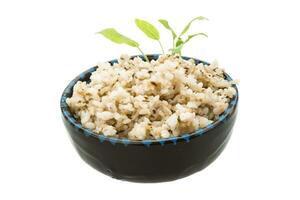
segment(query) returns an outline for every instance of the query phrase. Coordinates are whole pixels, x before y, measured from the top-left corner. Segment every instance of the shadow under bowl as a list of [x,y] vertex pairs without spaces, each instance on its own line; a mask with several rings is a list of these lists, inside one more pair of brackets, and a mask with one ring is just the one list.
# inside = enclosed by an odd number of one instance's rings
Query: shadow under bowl
[[[236,118],[237,114],[238,92],[231,100],[228,109],[214,122],[205,128],[201,129],[189,134],[183,134],[182,136],[165,139],[135,141],[127,139],[119,139],[96,134],[90,130],[83,127],[74,117],[70,111],[65,99],[72,96],[73,88],[77,81],[89,81],[91,74],[98,67],[94,67],[82,73],[73,80],[70,83],[63,92],[60,103],[63,121],[66,128],[77,151],[82,158],[84,160],[93,167],[103,173],[117,179],[138,182],[158,182],[174,180],[185,177],[203,169],[215,160],[225,147],[230,137]],[[159,54],[148,55],[149,60],[157,59]],[[208,64],[206,62],[193,58],[196,64],[201,63]],[[224,74],[227,80],[232,80],[228,74]],[[116,63],[118,60],[113,60],[109,63]],[[185,59],[192,59],[188,57],[182,57]],[[237,92],[237,87],[234,86]]]

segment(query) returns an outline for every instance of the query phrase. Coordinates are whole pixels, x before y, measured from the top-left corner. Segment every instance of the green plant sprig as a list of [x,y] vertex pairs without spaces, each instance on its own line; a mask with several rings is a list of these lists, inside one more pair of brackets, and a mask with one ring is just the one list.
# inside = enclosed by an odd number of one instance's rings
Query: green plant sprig
[[172,49],[176,48],[175,47],[175,43],[177,36],[177,34],[175,32],[170,26],[167,20],[163,19],[159,19],[161,20],[158,20],[164,27],[170,31],[171,31],[173,40],[172,45]]
[[149,59],[148,58],[141,49],[139,43],[123,35],[118,32],[113,28],[108,28],[97,33],[104,35],[103,36],[105,37],[113,42],[117,43],[118,44],[125,44],[130,46],[133,47],[137,48],[143,56],[148,63],[149,61]]
[[140,44],[137,42],[121,34],[113,28],[107,28],[97,33],[104,35],[103,36],[105,37],[111,41],[116,43],[119,44],[126,44],[132,47],[134,47],[138,49],[141,53],[147,62],[149,62],[149,60],[147,56],[144,53],[140,47]]
[[196,36],[203,36],[208,37],[207,34],[203,33],[198,33],[190,35],[188,35],[187,39],[183,40],[182,37],[182,36],[186,34],[190,27],[193,22],[199,20],[208,20],[208,19],[202,16],[198,16],[190,21],[184,28],[181,33],[177,36],[177,35],[173,29],[172,29],[167,20],[163,19],[158,20],[167,30],[171,31],[173,40],[173,45],[172,49],[170,49],[172,53],[173,54],[177,53],[181,55],[182,50],[183,46],[193,38]]
[[[187,36],[185,40],[183,37],[188,31],[193,22],[197,21],[206,20],[208,19],[202,16],[198,16],[190,21],[189,22],[180,33],[179,36],[171,27],[168,21],[164,19],[160,19],[158,20],[164,27],[165,28],[171,32],[172,36],[172,47],[170,50],[172,55],[177,54],[181,55],[182,51],[182,49],[186,43],[187,43],[193,38],[197,36],[203,36],[208,37],[206,33],[201,32],[193,34]],[[139,43],[132,39],[123,35],[118,32],[113,28],[108,28],[99,32],[97,32],[113,42],[117,43],[118,44],[125,44],[138,49],[143,56],[147,62],[150,62],[148,58],[141,49]],[[158,30],[155,26],[148,22],[144,20],[139,19],[135,19],[135,23],[136,25],[145,35],[151,39],[155,40],[158,42],[163,54],[165,54],[165,52],[160,40],[160,35]]]
[[160,36],[159,32],[155,26],[148,22],[144,20],[139,19],[135,19],[135,23],[136,25],[141,31],[145,33],[145,35],[152,39],[157,41],[159,44],[163,54],[164,54],[164,50],[162,45],[160,41]]

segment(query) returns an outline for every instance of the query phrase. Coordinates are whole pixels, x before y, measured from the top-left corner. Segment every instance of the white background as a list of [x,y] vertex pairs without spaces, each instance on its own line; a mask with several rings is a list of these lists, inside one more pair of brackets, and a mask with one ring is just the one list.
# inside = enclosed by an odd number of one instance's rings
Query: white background
[[[241,1],[198,1],[162,1],[119,1],[111,0],[105,1],[21,0],[0,0],[0,106],[0,135],[0,199],[126,199],[151,199],[155,198],[184,199],[299,199],[300,172],[299,89],[299,72],[300,32],[299,27],[300,11],[296,1],[265,1],[261,0]],[[185,47],[183,54],[209,61],[218,60],[231,76],[241,81],[239,86],[240,94],[239,114],[232,137],[226,149],[214,163],[204,170],[186,178],[168,183],[150,184],[132,183],[113,179],[98,172],[83,162],[74,150],[61,120],[59,105],[60,96],[64,88],[72,78],[99,61],[105,61],[118,57],[121,53],[138,54],[136,50],[126,46],[114,44],[94,33],[104,28],[112,27],[140,42],[146,53],[159,53],[158,45],[144,36],[135,26],[133,20],[137,17],[151,21],[159,28],[164,45],[170,45],[170,35],[156,20],[165,17],[178,32],[189,20],[198,15],[209,17],[209,22],[195,22],[190,31],[203,31],[208,33],[209,39],[198,38]]]

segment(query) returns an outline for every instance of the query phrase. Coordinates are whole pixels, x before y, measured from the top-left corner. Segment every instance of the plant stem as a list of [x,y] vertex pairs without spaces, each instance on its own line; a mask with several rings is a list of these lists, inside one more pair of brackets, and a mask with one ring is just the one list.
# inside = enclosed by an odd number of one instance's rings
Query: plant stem
[[174,55],[175,43],[175,39],[174,37],[173,42],[172,47],[173,45],[172,50],[172,55]]
[[137,47],[140,52],[143,56],[147,62],[150,62],[148,58],[139,47]]
[[165,54],[163,47],[159,39],[158,42],[161,48],[163,54]]
[[177,42],[179,37],[175,37],[174,39],[173,37],[173,42],[172,55],[175,55],[175,50]]

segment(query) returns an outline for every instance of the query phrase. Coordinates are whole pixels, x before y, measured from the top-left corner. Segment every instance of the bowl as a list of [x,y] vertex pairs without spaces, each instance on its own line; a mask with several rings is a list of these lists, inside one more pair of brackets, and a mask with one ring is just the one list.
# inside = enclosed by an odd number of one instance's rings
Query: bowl
[[[161,182],[174,180],[185,177],[203,169],[213,162],[223,150],[228,142],[237,116],[238,92],[231,100],[228,109],[214,122],[203,129],[199,129],[192,133],[166,139],[134,141],[127,139],[119,139],[96,134],[90,130],[83,127],[74,117],[70,111],[66,103],[66,99],[72,96],[73,87],[77,81],[89,81],[91,73],[95,71],[97,67],[92,67],[72,80],[63,92],[60,103],[63,122],[77,151],[83,160],[96,169],[105,174],[114,178],[119,179],[136,182]],[[147,55],[150,60],[159,58],[157,53],[152,55]],[[206,62],[193,58],[196,64],[201,63],[208,64]],[[228,74],[224,74],[227,80],[232,80]],[[116,63],[117,59],[108,62]],[[189,57],[183,57],[183,59],[192,59]],[[234,84],[236,91],[238,89]]]

